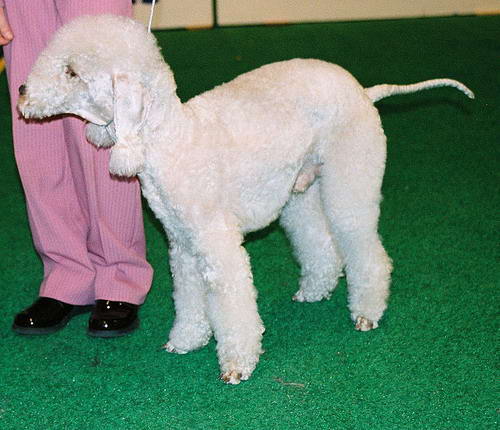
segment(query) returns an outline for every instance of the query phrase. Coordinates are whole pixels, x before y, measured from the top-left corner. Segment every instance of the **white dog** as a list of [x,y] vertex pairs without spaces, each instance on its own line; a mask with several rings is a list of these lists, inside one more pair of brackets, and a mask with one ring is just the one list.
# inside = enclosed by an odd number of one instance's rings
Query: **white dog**
[[330,297],[344,266],[347,275],[350,313],[357,330],[375,329],[386,307],[392,266],[377,232],[382,181],[386,157],[386,141],[374,102],[389,95],[439,86],[454,86],[472,98],[472,92],[456,80],[440,79],[407,86],[381,85],[365,89],[345,70],[336,65],[317,60],[298,59],[266,65],[183,103],[178,97],[172,72],[164,61],[155,40],[142,25],[125,18],[111,16],[83,17],[62,28],[39,58],[22,90],[18,105],[25,118],[41,118],[64,113],[76,114],[88,121],[87,138],[97,146],[111,147],[110,172],[119,176],[139,176],[144,196],[166,230],[170,246],[170,262],[174,280],[175,322],[165,347],[169,352],[185,353],[204,346],[214,333],[223,381],[233,384],[249,378],[259,359],[264,328],[258,313],[248,255],[242,245],[245,233],[261,229],[278,218],[289,236],[302,269],[300,287],[293,300],[311,302]]

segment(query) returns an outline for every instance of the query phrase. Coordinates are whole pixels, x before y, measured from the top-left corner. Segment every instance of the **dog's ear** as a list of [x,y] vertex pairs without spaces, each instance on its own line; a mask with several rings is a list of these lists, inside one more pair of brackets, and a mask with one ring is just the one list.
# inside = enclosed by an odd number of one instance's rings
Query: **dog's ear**
[[113,88],[114,124],[115,128],[116,142],[111,151],[110,166],[110,172],[117,175],[124,176],[133,176],[141,172],[144,166],[144,146],[142,136],[142,131],[148,112],[150,103],[148,99],[149,97],[139,79],[124,73],[118,73],[112,76]]
[[114,138],[114,124],[112,123],[107,126],[103,126],[92,123],[87,123],[85,130],[87,140],[93,144],[98,147],[111,147],[114,143],[113,136]]

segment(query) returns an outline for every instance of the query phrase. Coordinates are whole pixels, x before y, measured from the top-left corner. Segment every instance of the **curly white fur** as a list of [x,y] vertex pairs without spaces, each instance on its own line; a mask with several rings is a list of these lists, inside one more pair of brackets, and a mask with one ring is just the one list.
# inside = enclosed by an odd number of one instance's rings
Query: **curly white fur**
[[[70,112],[88,120],[87,137],[98,146],[112,146],[110,171],[123,176],[139,175],[145,197],[164,227],[169,239],[176,317],[166,348],[173,352],[184,353],[204,346],[214,333],[223,380],[234,384],[250,377],[259,359],[264,328],[257,310],[256,295],[247,254],[242,246],[244,234],[264,227],[277,218],[289,235],[302,269],[300,287],[293,299],[311,302],[329,297],[345,267],[349,288],[349,308],[357,330],[375,329],[385,309],[389,290],[391,264],[377,233],[382,181],[386,156],[386,140],[373,101],[394,93],[426,88],[426,84],[417,87],[379,86],[366,90],[346,71],[339,66],[317,60],[297,59],[263,66],[182,104],[176,94],[176,83],[153,38],[142,26],[126,18],[101,16],[81,18],[62,28],[37,61],[26,83],[27,94],[19,99],[19,108],[25,117],[43,117]],[[465,89],[454,81],[446,80],[428,85],[452,85]]]

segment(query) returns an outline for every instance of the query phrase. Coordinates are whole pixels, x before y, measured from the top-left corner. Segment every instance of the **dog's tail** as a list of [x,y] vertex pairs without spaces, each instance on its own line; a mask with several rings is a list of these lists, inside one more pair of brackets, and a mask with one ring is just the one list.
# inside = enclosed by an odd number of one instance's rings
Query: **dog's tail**
[[364,89],[369,98],[374,102],[376,102],[381,99],[394,95],[411,93],[427,89],[446,86],[451,86],[461,91],[469,97],[469,98],[474,99],[474,93],[461,82],[451,79],[434,79],[408,85],[401,85],[383,84]]

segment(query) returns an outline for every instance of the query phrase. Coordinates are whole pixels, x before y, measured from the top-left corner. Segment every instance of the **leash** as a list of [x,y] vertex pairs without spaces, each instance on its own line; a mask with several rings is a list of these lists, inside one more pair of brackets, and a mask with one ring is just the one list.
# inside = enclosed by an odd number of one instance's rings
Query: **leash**
[[150,11],[150,14],[148,28],[148,32],[151,33],[151,29],[152,21],[154,13],[154,11],[156,0],[152,0]]

